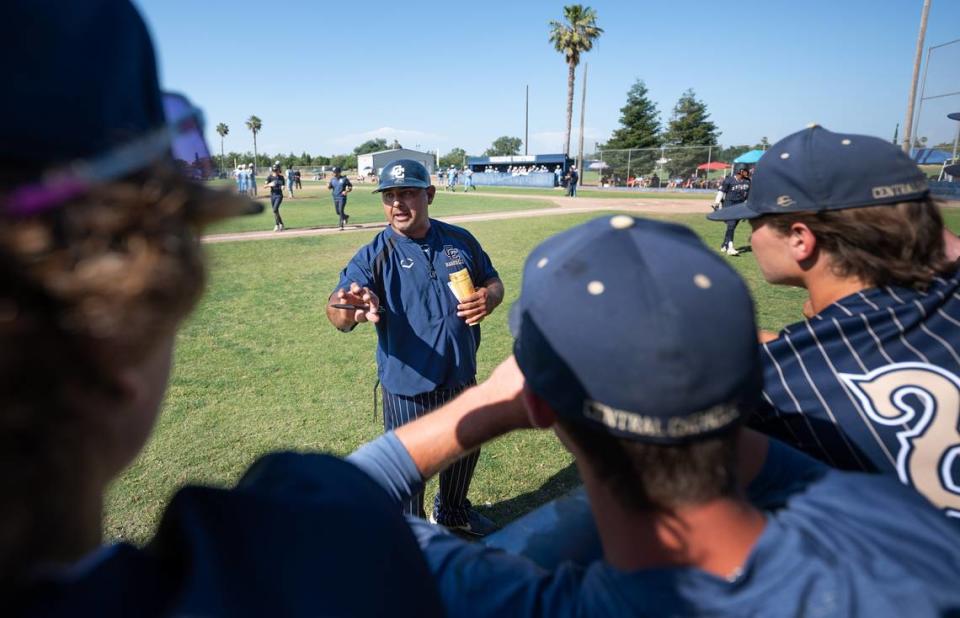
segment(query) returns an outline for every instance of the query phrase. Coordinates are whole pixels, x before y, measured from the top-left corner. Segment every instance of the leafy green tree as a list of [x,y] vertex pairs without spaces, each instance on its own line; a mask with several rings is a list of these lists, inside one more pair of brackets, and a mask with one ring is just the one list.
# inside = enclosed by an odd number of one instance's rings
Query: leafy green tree
[[356,154],[342,154],[340,155],[334,155],[330,157],[330,165],[339,167],[344,170],[355,167],[356,165]]
[[518,155],[522,146],[522,141],[520,137],[501,136],[494,140],[491,147],[484,152],[484,156],[499,156]]
[[221,172],[225,171],[224,170],[224,138],[229,132],[229,128],[227,124],[220,122],[216,127],[216,131],[221,139],[221,151],[220,164]]
[[441,156],[440,161],[440,167],[447,168],[452,165],[456,167],[460,167],[464,165],[466,154],[465,150],[456,146],[445,155]]
[[614,131],[610,139],[603,147],[605,168],[604,175],[618,177],[625,180],[631,176],[647,175],[652,173],[659,155],[659,151],[616,152],[625,149],[647,149],[660,147],[661,142],[659,112],[653,102],[649,99],[647,87],[643,81],[638,78],[628,91],[626,104],[621,108],[620,127]]
[[400,149],[404,148],[402,146],[397,139],[394,139],[391,145],[390,144],[390,149]]
[[298,163],[298,157],[291,152],[285,155],[279,155],[278,157],[282,164],[285,169],[296,166]]
[[[673,109],[672,117],[663,136],[664,143],[669,146],[699,146],[716,145],[719,132],[715,124],[710,120],[706,104],[698,100],[693,90],[688,88],[682,95]],[[669,161],[664,165],[669,176],[686,176],[692,174],[706,153],[694,149],[689,150],[675,150],[670,152]]]
[[387,143],[384,138],[378,138],[369,140],[356,147],[353,152],[354,155],[361,155],[382,151],[388,149]]
[[257,159],[257,144],[256,139],[257,133],[261,131],[262,127],[262,122],[260,118],[255,115],[251,115],[245,123],[247,128],[252,132],[253,136],[254,160],[254,170],[258,167],[259,162]]
[[575,71],[579,63],[581,54],[590,51],[595,40],[603,33],[603,29],[596,25],[596,11],[592,8],[577,4],[564,6],[564,22],[553,20],[549,22],[550,29],[549,40],[554,46],[555,50],[563,54],[568,67],[568,80],[566,122],[564,146],[564,153],[569,155],[571,127],[572,126]]

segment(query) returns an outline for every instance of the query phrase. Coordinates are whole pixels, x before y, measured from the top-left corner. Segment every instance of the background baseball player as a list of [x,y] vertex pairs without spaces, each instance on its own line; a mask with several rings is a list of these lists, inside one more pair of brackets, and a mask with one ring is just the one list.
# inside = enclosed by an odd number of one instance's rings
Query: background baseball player
[[[750,171],[746,166],[741,164],[734,172],[732,176],[725,177],[717,194],[713,206],[714,210],[731,207],[742,203],[747,200],[750,189]],[[739,251],[734,246],[734,234],[739,221],[727,219],[725,234],[721,246],[721,251],[733,256],[739,255]]]
[[284,224],[280,212],[280,207],[283,200],[284,176],[279,162],[275,162],[272,169],[265,182],[264,186],[270,189],[270,194],[271,206],[275,220],[274,232],[284,231]]
[[352,189],[352,184],[349,179],[342,175],[340,167],[333,167],[332,170],[333,175],[328,182],[328,188],[331,192],[336,214],[338,215],[340,230],[344,229],[345,224],[349,222],[349,215],[346,214],[345,210],[347,202],[347,195]]
[[[436,192],[425,167],[417,161],[401,159],[384,166],[378,187],[389,226],[355,255],[341,274],[337,288],[330,298],[331,303],[363,304],[366,308],[353,310],[327,307],[327,317],[339,330],[350,331],[360,322],[370,321],[376,324],[378,375],[383,392],[384,424],[386,432],[428,413],[475,382],[477,350],[480,344],[480,322],[503,301],[504,289],[496,270],[476,239],[466,230],[429,218],[429,209]],[[467,494],[480,451],[469,453],[442,474],[431,517],[446,527],[481,536],[495,529],[494,523],[471,508]],[[476,291],[458,301],[448,284],[451,274],[466,269]],[[424,517],[423,496],[421,492],[405,504],[404,512]]]

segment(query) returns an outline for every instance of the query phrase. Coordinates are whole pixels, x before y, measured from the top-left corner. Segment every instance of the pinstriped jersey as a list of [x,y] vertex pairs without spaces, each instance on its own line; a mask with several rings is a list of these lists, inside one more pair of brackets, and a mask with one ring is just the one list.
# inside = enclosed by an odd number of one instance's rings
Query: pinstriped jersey
[[755,428],[781,439],[835,467],[896,475],[902,483],[912,486],[948,515],[960,517],[960,292],[960,273],[939,276],[925,292],[899,287],[871,288],[845,297],[812,318],[784,328],[779,338],[762,346],[766,404],[750,422]]

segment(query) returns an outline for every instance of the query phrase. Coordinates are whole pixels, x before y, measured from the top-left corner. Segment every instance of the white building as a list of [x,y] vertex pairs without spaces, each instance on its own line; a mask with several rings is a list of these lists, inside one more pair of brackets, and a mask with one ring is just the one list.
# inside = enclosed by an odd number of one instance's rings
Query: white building
[[430,174],[434,173],[436,162],[436,158],[434,154],[401,148],[399,149],[391,149],[357,156],[357,167],[358,173],[368,174],[374,173],[379,176],[384,166],[397,159],[411,159],[421,162],[427,169]]

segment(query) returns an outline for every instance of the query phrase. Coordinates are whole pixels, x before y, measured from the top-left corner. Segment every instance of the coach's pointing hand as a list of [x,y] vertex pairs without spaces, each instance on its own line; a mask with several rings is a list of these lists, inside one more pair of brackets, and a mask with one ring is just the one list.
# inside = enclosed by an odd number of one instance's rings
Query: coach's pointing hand
[[349,289],[340,289],[337,293],[338,303],[342,303],[367,306],[367,310],[358,309],[354,313],[353,317],[356,322],[368,322],[377,323],[380,319],[378,312],[379,306],[379,299],[375,293],[366,287],[362,287],[355,282],[351,282]]

